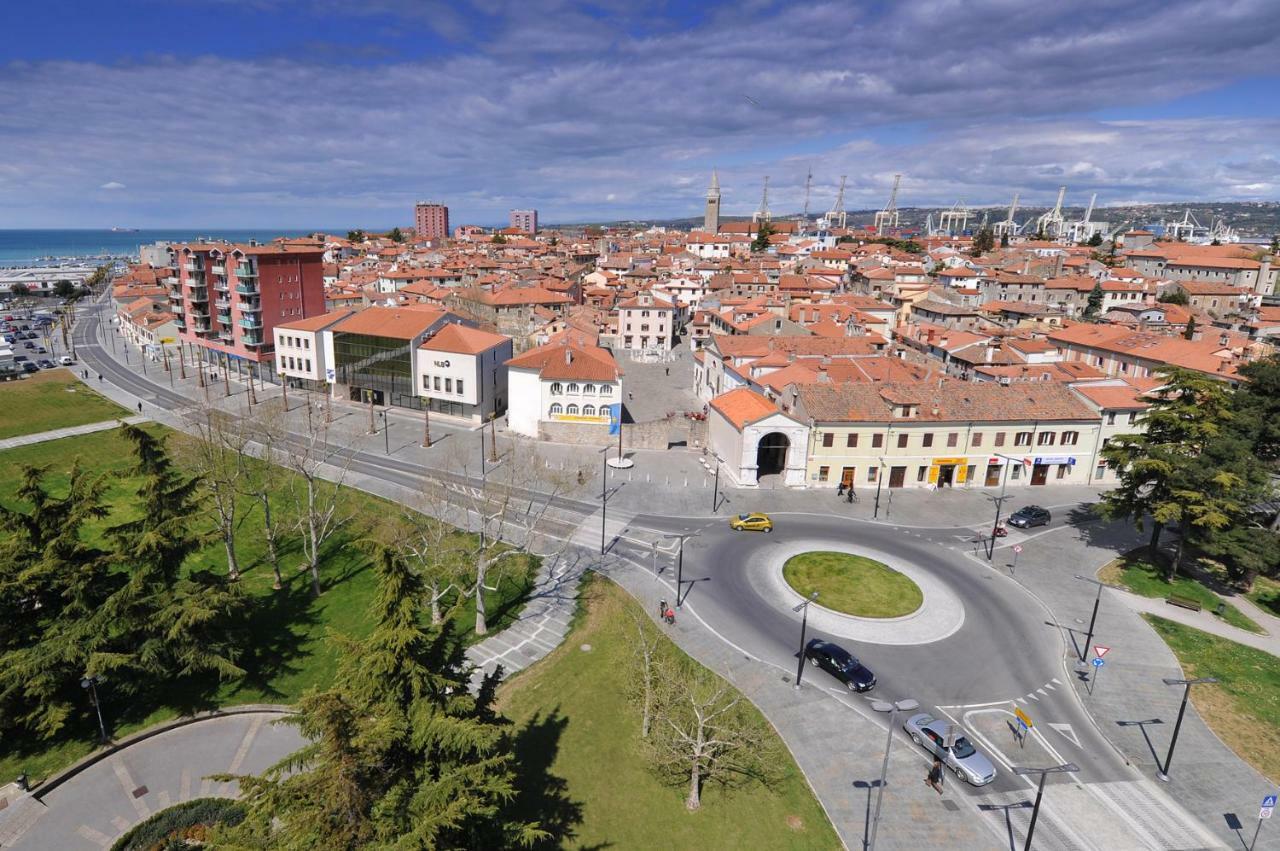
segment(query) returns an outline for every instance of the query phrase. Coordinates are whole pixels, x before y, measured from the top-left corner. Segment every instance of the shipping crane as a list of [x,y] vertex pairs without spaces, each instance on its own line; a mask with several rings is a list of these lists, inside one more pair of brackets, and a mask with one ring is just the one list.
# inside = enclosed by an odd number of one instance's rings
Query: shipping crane
[[1165,235],[1173,240],[1182,241],[1188,241],[1195,237],[1197,230],[1202,230],[1202,226],[1192,214],[1189,208],[1186,208],[1182,221],[1165,224]]
[[965,233],[972,211],[964,204],[963,200],[958,200],[952,208],[943,211],[939,214],[938,229],[941,233],[952,236]]
[[768,194],[769,176],[765,175],[763,182],[763,190],[762,197],[759,208],[753,213],[752,222],[769,222],[771,218],[768,201]]
[[900,225],[897,207],[897,198],[902,174],[895,174],[893,185],[888,203],[884,209],[876,213],[874,219],[874,226],[878,236],[883,236],[887,229],[897,229]]
[[998,238],[1017,235],[1020,231],[1019,226],[1015,223],[1014,218],[1018,208],[1020,194],[1015,193],[1006,218],[1002,221],[995,223],[993,230],[993,234]]
[[1065,196],[1066,186],[1062,186],[1059,190],[1056,203],[1053,209],[1043,214],[1036,220],[1037,232],[1047,237],[1056,238],[1062,234],[1066,223],[1062,214],[1062,207]]
[[834,203],[831,209],[819,222],[819,229],[826,231],[838,227],[842,229],[846,227],[847,215],[844,209],[844,196],[847,176],[841,175],[838,192]]

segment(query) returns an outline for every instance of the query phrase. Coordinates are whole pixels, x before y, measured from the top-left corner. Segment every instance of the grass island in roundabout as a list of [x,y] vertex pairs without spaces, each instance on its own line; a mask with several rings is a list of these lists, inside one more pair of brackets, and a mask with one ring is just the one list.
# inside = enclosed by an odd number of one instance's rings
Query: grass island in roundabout
[[818,592],[817,605],[848,615],[867,618],[894,618],[908,615],[919,609],[923,602],[923,595],[918,585],[905,575],[876,560],[849,553],[826,551],[812,551],[795,555],[787,560],[783,568],[783,577],[793,590],[807,597],[814,591]]

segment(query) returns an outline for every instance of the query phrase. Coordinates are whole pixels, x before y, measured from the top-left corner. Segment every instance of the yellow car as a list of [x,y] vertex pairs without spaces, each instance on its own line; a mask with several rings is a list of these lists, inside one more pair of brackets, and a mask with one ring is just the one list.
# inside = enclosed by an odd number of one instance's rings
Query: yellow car
[[768,515],[761,513],[751,513],[749,514],[740,514],[730,520],[730,528],[735,531],[755,531],[772,532],[773,528],[772,520]]

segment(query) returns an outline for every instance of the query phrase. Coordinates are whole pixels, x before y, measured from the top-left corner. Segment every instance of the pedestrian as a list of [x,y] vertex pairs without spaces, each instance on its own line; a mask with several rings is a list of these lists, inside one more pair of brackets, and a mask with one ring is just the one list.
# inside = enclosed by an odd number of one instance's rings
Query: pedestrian
[[665,373],[668,377],[669,376],[670,370],[669,366],[668,368],[667,366],[665,369]]
[[935,756],[933,764],[924,782],[936,791],[940,795],[942,794],[944,777],[943,764],[941,758]]
[[844,490],[845,486],[843,480],[838,483],[837,494],[838,498],[844,496]]
[[659,608],[659,612],[660,618],[665,616],[668,606],[668,601],[664,598],[660,600]]
[[848,503],[852,504],[854,500],[854,490],[851,485],[847,490],[846,497]]
[[140,400],[137,404],[137,410],[140,415],[143,411],[143,406],[141,401]]
[[98,375],[98,379],[100,383],[103,382],[103,376],[100,372]]

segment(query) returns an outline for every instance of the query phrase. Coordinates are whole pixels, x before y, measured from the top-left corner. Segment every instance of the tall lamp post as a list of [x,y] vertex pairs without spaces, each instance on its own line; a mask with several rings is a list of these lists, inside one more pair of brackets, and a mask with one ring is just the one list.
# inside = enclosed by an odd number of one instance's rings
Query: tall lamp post
[[877,486],[875,500],[873,519],[878,518],[883,477],[884,460],[882,456],[878,460],[877,474],[876,477]]
[[677,563],[677,582],[676,605],[677,610],[682,607],[682,593],[683,583],[682,579],[683,553],[684,544],[686,539],[692,537],[697,537],[701,533],[675,533],[662,536],[665,538],[674,538],[678,539]]
[[887,783],[887,770],[893,737],[897,724],[896,720],[900,711],[912,711],[919,708],[919,704],[915,699],[907,698],[902,700],[891,702],[880,700],[873,700],[870,707],[877,712],[890,712],[887,738],[873,819],[866,851],[874,851],[881,810],[884,789]]
[[1003,503],[1007,500],[1006,491],[1008,476],[1008,463],[1021,463],[1015,459],[1002,453],[992,453],[997,457],[1004,459],[1006,463],[1002,466],[1001,487],[1000,496],[992,498],[995,505],[995,518],[987,549],[988,560],[992,562],[994,555],[996,530],[999,528]]
[[87,676],[81,678],[80,684],[82,688],[88,690],[92,704],[95,708],[100,731],[101,742],[105,744],[109,741],[104,722],[97,693],[96,686],[100,680],[97,676]]
[[712,454],[716,462],[714,477],[713,496],[713,513],[718,510],[718,488],[720,473],[720,468],[723,460],[718,454],[713,452]]
[[1099,608],[1101,592],[1103,588],[1112,588],[1120,591],[1118,587],[1093,578],[1076,574],[1074,578],[1081,581],[1092,583],[1098,587],[1084,644],[1079,654],[1079,662],[1083,664],[1085,662],[1090,649]]
[[807,599],[793,607],[793,611],[802,613],[802,620],[796,677],[794,685],[795,690],[800,688],[804,666],[805,656],[807,621],[807,612],[809,605],[817,599],[819,595],[818,591],[813,591]]
[[386,410],[379,411],[382,421],[382,429],[384,436],[384,454],[389,455],[389,424]]
[[1021,776],[1033,774],[1040,774],[1039,783],[1023,851],[1030,851],[1032,841],[1047,775],[1053,773],[1073,773],[1079,771],[1079,767],[1072,763],[1066,763],[1060,765],[1044,768],[1013,767],[1013,772]]
[[1169,748],[1162,769],[1158,767],[1157,775],[1158,779],[1164,782],[1168,782],[1169,769],[1188,701],[1191,686],[1199,684],[1208,684],[1220,682],[1217,678],[1211,677],[1189,679],[1163,678],[1163,682],[1167,685],[1184,685],[1184,692]]

